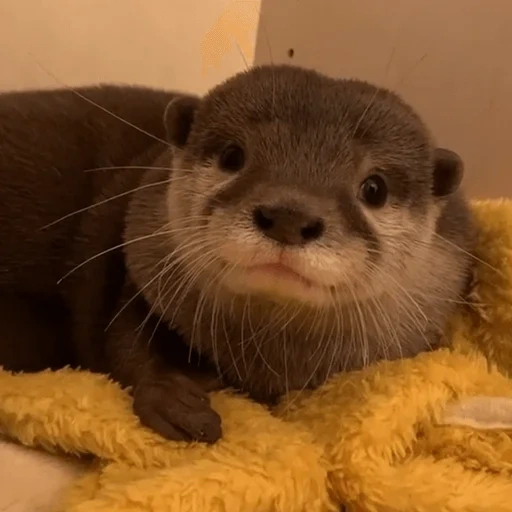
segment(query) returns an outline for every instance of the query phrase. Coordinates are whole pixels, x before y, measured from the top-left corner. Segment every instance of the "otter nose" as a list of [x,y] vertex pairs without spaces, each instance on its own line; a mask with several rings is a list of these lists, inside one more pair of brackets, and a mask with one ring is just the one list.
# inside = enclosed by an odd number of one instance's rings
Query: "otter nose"
[[302,245],[320,238],[324,231],[325,226],[323,220],[317,217],[313,217],[298,209],[287,207],[272,207],[260,205],[253,210],[253,221],[256,228],[267,237],[280,243],[288,245]]

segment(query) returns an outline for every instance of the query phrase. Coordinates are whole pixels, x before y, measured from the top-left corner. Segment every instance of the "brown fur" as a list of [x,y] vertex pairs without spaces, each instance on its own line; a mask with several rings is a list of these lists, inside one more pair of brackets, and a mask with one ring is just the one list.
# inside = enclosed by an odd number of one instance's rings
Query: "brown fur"
[[[124,278],[122,255],[120,251],[102,260],[100,265],[86,267],[58,285],[59,280],[87,257],[121,242],[127,197],[111,202],[108,206],[90,210],[84,215],[76,215],[43,229],[48,224],[70,213],[137,186],[141,172],[83,172],[93,168],[126,165],[156,144],[154,140],[103,112],[69,91],[37,91],[18,93],[6,93],[0,97],[0,236],[5,242],[0,255],[0,289],[4,297],[30,301],[59,315],[63,324],[77,336],[73,357],[83,365],[93,367],[103,360],[101,343],[92,344],[90,340],[102,333],[109,303],[114,302]],[[144,89],[106,86],[81,90],[83,94],[107,109],[159,137],[165,136],[161,121],[162,114],[172,94]],[[49,352],[42,348],[37,353],[46,360],[35,366],[42,368],[52,363],[53,356],[60,365],[60,349]],[[20,365],[7,365],[24,370],[23,354],[19,353]],[[16,340],[0,343],[2,352],[10,344],[16,346]],[[36,357],[27,351],[25,357]],[[66,352],[69,344],[65,339]]]
[[[143,423],[169,438],[214,441],[221,436],[220,417],[211,409],[206,392],[222,385],[230,385],[267,402],[291,389],[317,386],[336,371],[359,368],[377,359],[412,356],[439,344],[446,319],[462,293],[469,267],[472,231],[469,210],[459,190],[462,165],[452,153],[437,150],[419,117],[395,95],[361,82],[333,80],[316,73],[295,68],[271,66],[253,70],[227,81],[202,99],[190,97],[167,105],[173,94],[145,89],[106,87],[79,91],[105,108],[169,143],[159,142],[111,117],[68,91],[9,94],[0,97],[0,236],[5,243],[0,255],[0,314],[11,318],[9,335],[0,344],[0,363],[13,370],[34,370],[71,363],[109,374],[134,391],[134,409]],[[251,261],[283,251],[305,271],[327,280],[346,265],[345,282],[332,285],[332,303],[315,303],[315,297],[279,289],[280,297],[258,292],[243,282],[243,267],[218,256],[228,254],[226,246],[244,251],[244,243],[255,251]],[[249,212],[262,202],[272,207],[293,205],[299,218],[321,219],[326,228],[319,243],[290,248],[260,236],[251,224]],[[357,196],[358,184],[374,168],[383,169],[390,185],[392,207],[380,214],[362,207]],[[235,177],[218,170],[217,159],[225,144],[234,141],[251,150],[247,163]],[[141,186],[145,187],[40,230],[66,214]],[[148,165],[147,171],[134,169],[82,172],[93,167]],[[46,310],[61,321],[43,319]],[[21,325],[29,314],[31,326]]]
[[[141,345],[145,349],[152,331],[148,325],[138,339],[136,330],[148,315],[148,307],[143,300],[134,301],[106,332],[106,325],[122,306],[125,292],[131,285],[127,279],[122,248],[112,251],[80,268],[61,281],[64,276],[86,260],[123,243],[125,214],[131,195],[120,197],[44,228],[49,224],[69,214],[138,187],[143,172],[138,169],[107,170],[111,167],[148,164],[165,148],[164,144],[117,119],[69,90],[4,93],[0,98],[0,235],[4,241],[0,256],[0,317],[6,320],[0,345],[0,364],[12,371],[36,371],[70,364],[110,374],[124,385],[131,386],[140,381],[139,368],[148,356],[132,350],[135,341],[146,335]],[[174,93],[134,87],[101,86],[76,91],[105,109],[160,139],[165,140],[163,114]],[[171,350],[171,358],[177,365],[188,362],[184,355],[179,362],[179,348]],[[143,392],[142,408],[159,394],[157,384],[151,397]],[[164,434],[179,438],[184,436],[168,427]],[[207,405],[206,394],[201,390],[200,402]],[[159,171],[160,180],[168,178],[168,171]],[[104,167],[108,169],[94,172],[83,171]],[[216,438],[220,435],[216,426],[212,435]],[[218,424],[217,414],[210,412]]]

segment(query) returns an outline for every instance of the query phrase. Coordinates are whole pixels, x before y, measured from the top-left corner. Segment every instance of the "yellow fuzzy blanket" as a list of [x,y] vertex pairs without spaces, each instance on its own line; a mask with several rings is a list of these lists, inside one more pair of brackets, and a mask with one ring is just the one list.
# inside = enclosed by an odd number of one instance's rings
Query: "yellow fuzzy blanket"
[[97,458],[88,473],[70,489],[61,506],[67,512],[201,511],[236,512],[315,512],[335,510],[366,511],[443,512],[512,511],[512,382],[505,375],[512,367],[512,201],[475,202],[474,208],[480,225],[479,263],[473,296],[478,306],[460,312],[451,326],[455,349],[424,354],[412,360],[379,364],[363,371],[338,376],[323,388],[298,398],[290,408],[284,404],[272,414],[244,398],[224,392],[213,395],[213,404],[223,417],[225,438],[213,447],[167,442],[140,426],[131,411],[130,397],[105,378],[68,370],[30,375],[13,375],[0,371],[0,431],[26,444],[50,450],[93,455]]

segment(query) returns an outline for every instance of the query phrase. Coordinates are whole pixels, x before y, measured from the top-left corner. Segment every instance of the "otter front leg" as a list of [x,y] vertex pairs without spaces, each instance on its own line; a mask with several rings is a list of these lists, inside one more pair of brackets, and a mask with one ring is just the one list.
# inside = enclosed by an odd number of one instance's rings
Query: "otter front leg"
[[[210,443],[217,441],[222,436],[221,421],[219,416],[211,407],[207,392],[217,386],[215,380],[208,374],[194,373],[183,360],[180,348],[176,347],[177,364],[169,363],[152,347],[155,336],[165,335],[169,332],[163,329],[155,334],[156,320],[151,318],[141,329],[147,315],[146,307],[136,300],[126,306],[122,313],[108,329],[107,354],[112,377],[125,386],[131,386],[134,400],[133,407],[142,424],[152,429],[164,437],[173,440],[200,441]],[[127,286],[119,309],[137,292]]]

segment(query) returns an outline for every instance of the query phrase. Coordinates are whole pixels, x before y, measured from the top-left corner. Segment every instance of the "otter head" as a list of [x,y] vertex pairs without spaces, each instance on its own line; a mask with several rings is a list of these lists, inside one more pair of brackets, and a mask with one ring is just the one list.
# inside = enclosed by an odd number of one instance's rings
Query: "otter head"
[[457,190],[462,178],[462,160],[449,150],[435,148],[425,127],[415,112],[394,94],[359,81],[331,79],[313,71],[285,66],[251,68],[215,88],[204,98],[176,98],[166,110],[166,124],[170,143],[175,147],[173,166],[175,179],[168,193],[168,214],[174,246],[182,253],[184,267],[199,285],[226,295],[250,296],[276,302],[292,302],[319,309],[368,299],[390,289],[407,290],[417,276],[414,270],[426,265],[442,203]]

